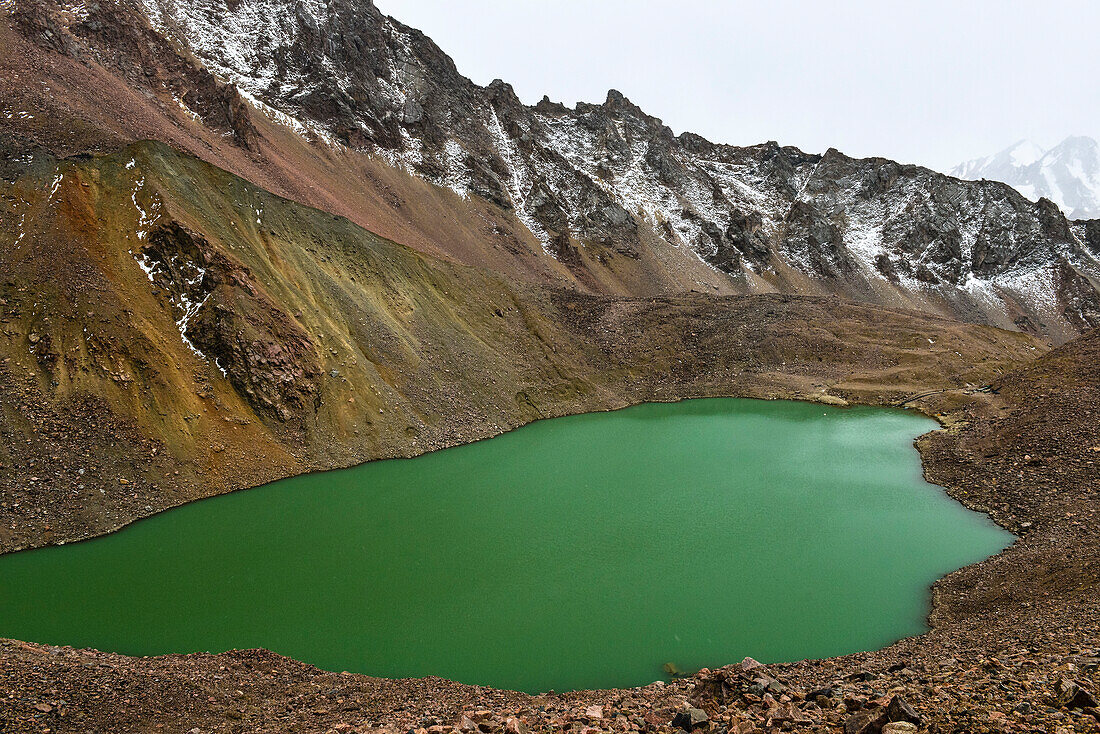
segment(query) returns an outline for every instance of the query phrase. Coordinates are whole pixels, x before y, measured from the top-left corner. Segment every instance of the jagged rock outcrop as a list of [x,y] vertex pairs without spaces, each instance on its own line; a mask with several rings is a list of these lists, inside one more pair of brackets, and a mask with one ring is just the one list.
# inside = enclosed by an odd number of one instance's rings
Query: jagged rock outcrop
[[13,24],[23,34],[36,42],[61,54],[85,61],[96,61],[118,72],[133,85],[167,93],[188,114],[217,130],[231,136],[236,143],[246,148],[253,148],[258,134],[250,119],[250,108],[235,86],[220,79],[194,58],[165,42],[164,36],[152,28],[135,7],[125,2],[108,2],[57,3],[23,2],[11,5]]
[[1048,202],[1031,203],[1008,187],[991,182],[965,183],[922,168],[880,159],[854,160],[832,149],[821,157],[772,143],[744,148],[714,144],[692,133],[677,135],[613,89],[603,104],[578,104],[574,110],[546,99],[531,108],[522,104],[509,85],[499,80],[482,89],[459,74],[450,58],[421,33],[383,15],[371,3],[325,2],[286,4],[247,0],[229,9],[198,0],[185,6],[160,0],[142,0],[155,28],[187,44],[207,68],[250,96],[351,146],[372,150],[413,173],[463,193],[479,195],[514,211],[553,256],[568,262],[571,244],[630,255],[643,246],[639,230],[646,228],[732,276],[778,280],[789,271],[827,282],[827,289],[868,298],[885,285],[916,301],[948,302],[957,314],[1002,309],[1022,328],[1051,332],[1050,323],[1096,324],[1098,266],[1095,248],[1086,244],[1083,225],[1072,225]]
[[321,372],[312,341],[291,316],[279,308],[265,294],[248,269],[212,247],[202,238],[173,221],[156,225],[148,234],[148,245],[135,255],[157,290],[164,294],[185,344],[197,354],[213,363],[255,410],[283,421],[303,420],[312,415],[321,402],[316,382]]

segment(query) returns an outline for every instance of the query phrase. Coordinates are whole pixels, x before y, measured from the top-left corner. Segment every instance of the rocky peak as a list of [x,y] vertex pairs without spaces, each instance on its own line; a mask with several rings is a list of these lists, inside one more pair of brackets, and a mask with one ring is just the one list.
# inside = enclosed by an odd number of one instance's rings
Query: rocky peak
[[619,91],[614,89],[609,89],[607,93],[605,101],[602,106],[607,113],[615,117],[620,118],[629,116],[648,121],[653,120],[660,126],[660,121],[647,115],[643,110],[632,102]]

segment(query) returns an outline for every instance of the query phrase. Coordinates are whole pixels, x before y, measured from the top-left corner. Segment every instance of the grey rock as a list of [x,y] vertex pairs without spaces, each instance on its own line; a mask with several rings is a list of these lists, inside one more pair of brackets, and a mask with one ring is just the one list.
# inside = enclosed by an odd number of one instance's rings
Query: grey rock
[[709,718],[703,710],[696,708],[689,708],[676,713],[672,721],[672,726],[682,729],[690,732],[708,726]]

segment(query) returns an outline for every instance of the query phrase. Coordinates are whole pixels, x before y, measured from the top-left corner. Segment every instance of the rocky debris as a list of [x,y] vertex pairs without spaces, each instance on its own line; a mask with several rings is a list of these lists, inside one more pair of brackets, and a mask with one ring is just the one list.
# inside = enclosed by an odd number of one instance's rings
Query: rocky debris
[[[934,633],[929,637],[904,643],[907,663],[899,668],[897,648],[830,660],[764,666],[765,674],[784,681],[789,690],[781,696],[755,695],[745,690],[751,679],[738,666],[702,671],[691,679],[627,690],[589,691],[531,696],[433,679],[389,681],[345,673],[328,673],[262,650],[135,659],[109,653],[0,641],[0,684],[18,693],[0,722],[79,732],[87,728],[140,729],[156,722],[180,731],[252,729],[357,732],[383,731],[422,734],[526,734],[539,731],[644,732],[872,732],[878,734],[1033,731],[1093,732],[1098,724],[1094,712],[1050,706],[1049,690],[1060,670],[1083,669],[1088,656],[1072,653],[1053,637],[1044,651],[1002,648],[999,657],[984,657],[976,650]],[[966,658],[961,668],[945,671],[927,657],[950,647]],[[836,697],[823,705],[811,697],[809,683],[832,680]],[[868,682],[850,674],[860,667],[873,669],[876,679]],[[724,685],[731,693],[724,702],[713,696]],[[1040,632],[1040,624],[1024,633]]]

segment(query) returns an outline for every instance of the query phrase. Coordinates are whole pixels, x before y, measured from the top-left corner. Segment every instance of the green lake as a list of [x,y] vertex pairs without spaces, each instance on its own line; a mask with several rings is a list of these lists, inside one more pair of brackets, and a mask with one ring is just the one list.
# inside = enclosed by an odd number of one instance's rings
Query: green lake
[[938,426],[931,419],[901,410],[829,407],[799,402],[707,399],[541,421],[496,438],[411,459],[376,462],[347,470],[299,477],[173,509],[98,540],[0,556],[0,636],[140,655],[262,647],[327,668],[390,677],[431,675],[530,692],[644,684],[662,678],[666,661],[687,670],[729,664],[747,655],[771,663],[874,649],[925,629],[930,584],[940,576],[1002,550],[1013,537],[924,481],[913,438]]

